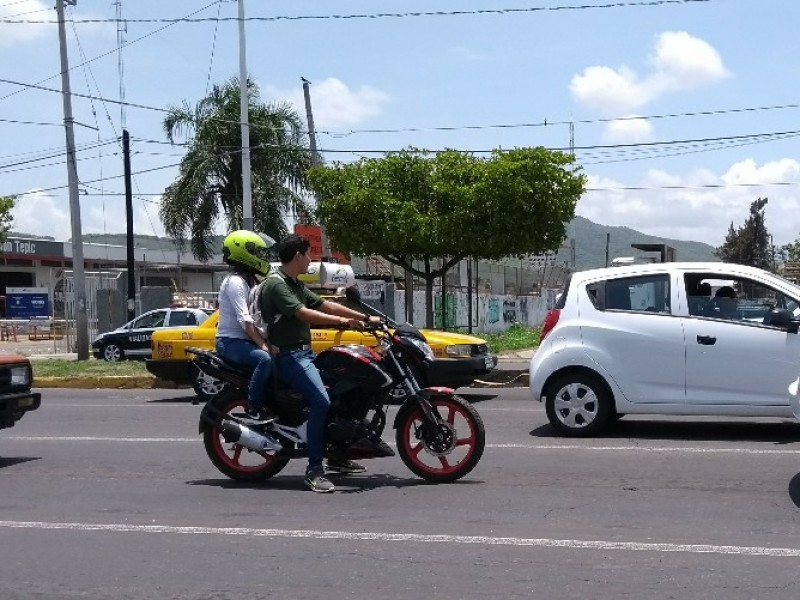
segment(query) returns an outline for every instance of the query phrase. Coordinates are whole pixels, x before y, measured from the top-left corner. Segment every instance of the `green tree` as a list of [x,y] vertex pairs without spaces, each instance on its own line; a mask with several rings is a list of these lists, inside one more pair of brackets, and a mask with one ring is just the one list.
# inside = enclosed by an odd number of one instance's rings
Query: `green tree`
[[[444,276],[450,268],[466,257],[489,259],[535,254],[557,249],[565,236],[565,224],[573,218],[576,202],[585,189],[585,178],[570,155],[540,148],[496,150],[486,159],[453,150],[432,154],[414,149],[388,154],[384,158],[364,159],[354,163],[317,167],[310,171],[309,178],[317,199],[317,215],[338,250],[365,255],[377,255],[426,281],[426,321],[429,328],[433,324],[432,291],[434,279]],[[423,263],[421,268],[414,268],[414,260]]]
[[5,242],[13,220],[11,212],[15,204],[15,196],[0,196],[0,242]]
[[773,259],[769,233],[765,223],[764,208],[768,202],[768,198],[759,198],[751,204],[749,218],[736,230],[731,222],[725,241],[722,246],[716,249],[715,253],[722,261],[753,266],[767,270],[771,270],[773,265]]
[[[181,107],[171,107],[163,122],[165,133],[171,144],[182,134],[188,134],[188,150],[181,162],[178,179],[165,190],[160,211],[160,215],[167,234],[179,244],[189,238],[192,254],[200,260],[208,260],[217,249],[212,243],[213,226],[221,218],[225,218],[230,231],[243,226],[243,204],[240,117],[240,96],[238,79],[233,79],[221,86],[214,86],[210,94],[193,108],[185,101]],[[261,104],[257,84],[248,80],[253,222],[255,229],[278,239],[289,233],[283,216],[292,209],[303,222],[309,219],[311,212],[304,198],[307,186],[306,174],[311,162],[301,119],[288,104]]]

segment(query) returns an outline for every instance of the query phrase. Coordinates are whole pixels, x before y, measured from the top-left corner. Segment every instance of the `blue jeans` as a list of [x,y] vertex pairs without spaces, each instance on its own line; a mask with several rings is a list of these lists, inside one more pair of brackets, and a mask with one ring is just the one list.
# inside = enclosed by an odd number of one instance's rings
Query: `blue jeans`
[[330,400],[326,391],[318,370],[312,361],[316,355],[310,350],[300,350],[296,351],[281,351],[276,358],[277,369],[280,379],[286,383],[303,396],[310,406],[310,413],[307,425],[308,470],[321,470],[324,451],[324,438],[327,415],[330,405]]
[[216,350],[219,355],[232,362],[254,368],[248,390],[248,409],[256,409],[262,407],[268,390],[268,385],[272,371],[272,358],[270,354],[258,347],[255,343],[248,339],[224,337],[216,338]]

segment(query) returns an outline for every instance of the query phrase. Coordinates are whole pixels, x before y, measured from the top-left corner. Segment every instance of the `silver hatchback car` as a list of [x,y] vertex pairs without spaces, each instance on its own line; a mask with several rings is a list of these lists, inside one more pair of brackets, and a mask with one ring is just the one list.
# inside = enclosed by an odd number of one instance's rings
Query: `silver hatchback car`
[[626,414],[704,415],[792,417],[788,387],[800,371],[800,287],[780,277],[753,267],[723,263],[689,263],[669,262],[591,270],[572,274],[555,308],[546,315],[541,334],[541,344],[530,362],[530,390],[535,399],[545,402],[549,422],[564,436],[586,436],[597,434],[612,420]]

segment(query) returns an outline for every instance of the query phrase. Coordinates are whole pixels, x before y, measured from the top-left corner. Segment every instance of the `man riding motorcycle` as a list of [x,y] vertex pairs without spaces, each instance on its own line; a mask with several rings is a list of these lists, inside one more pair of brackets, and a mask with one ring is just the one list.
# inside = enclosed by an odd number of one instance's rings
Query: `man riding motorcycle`
[[[364,322],[380,320],[358,312],[337,303],[326,301],[306,288],[297,276],[306,272],[311,261],[309,240],[291,233],[278,243],[277,250],[281,267],[269,276],[261,291],[260,306],[271,344],[280,350],[275,358],[278,376],[302,395],[309,405],[310,411],[307,428],[308,465],[305,478],[306,485],[314,492],[333,492],[336,488],[324,475],[322,463],[324,451],[324,433],[330,401],[317,368],[312,362],[315,356],[311,348],[311,325],[331,325],[361,330]],[[365,468],[359,464],[343,458],[328,456],[328,470],[343,473],[363,472]]]

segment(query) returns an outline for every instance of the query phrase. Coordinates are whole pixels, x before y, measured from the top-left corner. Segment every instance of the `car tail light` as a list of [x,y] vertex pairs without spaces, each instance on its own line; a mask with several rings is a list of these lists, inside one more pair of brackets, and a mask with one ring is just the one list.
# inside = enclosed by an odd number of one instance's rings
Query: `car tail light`
[[560,309],[551,309],[547,314],[543,322],[540,334],[540,343],[550,331],[554,328],[557,323],[559,319],[560,313]]

